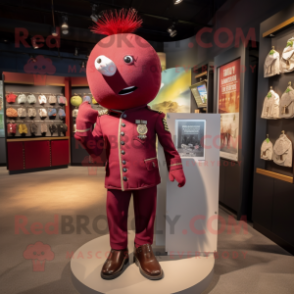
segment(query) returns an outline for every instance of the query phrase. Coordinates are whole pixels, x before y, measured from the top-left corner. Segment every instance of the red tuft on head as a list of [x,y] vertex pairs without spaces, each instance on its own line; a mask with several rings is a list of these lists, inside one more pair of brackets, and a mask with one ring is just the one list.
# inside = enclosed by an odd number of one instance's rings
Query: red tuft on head
[[118,10],[120,11],[115,10],[115,12],[111,11],[104,12],[102,17],[95,24],[92,29],[92,32],[99,34],[106,35],[110,35],[122,33],[131,33],[140,27],[142,23],[142,19],[138,17],[136,9],[130,9],[128,10],[124,9]]

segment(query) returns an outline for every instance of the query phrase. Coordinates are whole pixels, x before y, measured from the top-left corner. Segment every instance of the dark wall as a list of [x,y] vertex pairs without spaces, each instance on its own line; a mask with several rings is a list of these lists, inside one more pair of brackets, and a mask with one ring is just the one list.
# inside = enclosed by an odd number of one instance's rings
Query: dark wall
[[[285,46],[288,39],[293,36],[293,26],[290,27],[276,34],[274,38],[263,38],[261,34],[290,18],[294,16],[294,4],[286,9],[278,13],[261,23],[260,28],[260,56],[258,76],[258,90],[257,103],[256,122],[255,167],[276,172],[282,174],[293,176],[293,169],[280,167],[271,162],[266,162],[260,158],[260,148],[268,133],[273,144],[284,129],[294,144],[294,119],[289,119],[269,120],[261,119],[261,112],[264,99],[269,90],[270,85],[280,95],[285,91],[289,81],[293,82],[294,76],[294,72],[280,75],[268,78],[264,78],[263,64],[266,57],[270,50],[273,44],[280,55]],[[294,206],[294,184],[288,183],[277,179],[254,173],[253,208],[253,221],[254,227],[282,246],[294,255],[294,232],[293,227],[294,219],[294,215],[292,210]]]
[[[6,165],[6,146],[5,139],[4,137],[0,137],[0,166],[5,165]],[[5,100],[3,93],[3,89],[4,88],[0,87],[1,95]],[[0,82],[2,82],[2,74],[0,77]],[[4,106],[5,101],[3,99],[3,108]],[[4,117],[3,119],[3,124],[4,122]]]
[[[246,36],[251,28],[257,41],[259,40],[259,29],[260,23],[274,14],[292,4],[293,0],[284,0],[280,1],[270,0],[229,0],[218,10],[211,22],[212,28],[212,33],[203,33],[201,40],[208,45],[201,46],[199,40],[196,40],[196,36],[183,40],[175,42],[164,42],[164,51],[167,55],[167,68],[182,66],[189,68],[202,63],[212,61],[214,57],[227,50],[235,45],[236,28],[241,28],[244,35]],[[221,33],[217,39],[216,31],[221,28],[227,29],[233,34],[233,38],[229,45],[224,45],[228,40],[227,33]]]

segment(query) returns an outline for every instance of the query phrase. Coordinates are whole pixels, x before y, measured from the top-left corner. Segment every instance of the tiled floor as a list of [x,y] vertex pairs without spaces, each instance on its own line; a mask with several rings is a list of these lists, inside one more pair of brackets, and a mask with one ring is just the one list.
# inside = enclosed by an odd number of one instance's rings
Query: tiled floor
[[[97,172],[84,167],[71,167],[66,169],[15,175],[8,175],[6,168],[0,168],[0,275],[0,293],[14,294],[19,293],[39,294],[56,293],[78,293],[72,282],[71,272],[69,266],[69,256],[84,243],[98,236],[108,233],[106,220],[105,203],[106,191],[104,187],[104,168],[99,168]],[[294,258],[274,243],[256,231],[248,225],[248,233],[232,231],[230,235],[226,229],[219,237],[214,279],[205,293],[218,294],[254,293],[294,294]],[[35,269],[42,269],[35,272],[31,256],[39,250],[45,250],[46,259],[44,268],[40,264],[35,265]],[[34,245],[37,241],[50,246],[45,248],[54,253],[54,257],[47,253],[46,249],[38,247],[30,251],[29,245]],[[220,214],[224,219],[228,220],[228,213],[221,209]],[[130,207],[129,218],[129,229],[133,216],[132,207]],[[86,230],[78,227],[77,223],[85,223]],[[79,256],[79,258],[89,258],[89,256]],[[54,228],[54,217],[56,221]]]

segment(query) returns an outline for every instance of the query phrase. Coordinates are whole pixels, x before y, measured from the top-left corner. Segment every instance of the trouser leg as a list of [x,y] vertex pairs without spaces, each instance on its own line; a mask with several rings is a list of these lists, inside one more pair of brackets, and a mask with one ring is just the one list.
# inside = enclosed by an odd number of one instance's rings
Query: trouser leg
[[127,225],[128,209],[131,195],[131,191],[123,191],[111,189],[108,189],[107,194],[107,214],[109,230],[110,238],[110,244],[112,249],[119,250],[127,249],[128,239],[127,240],[128,235]]
[[140,190],[133,191],[134,207],[135,216],[136,234],[135,241],[136,247],[146,244],[153,244],[154,228],[154,224],[156,212],[157,196],[157,186],[149,188]]

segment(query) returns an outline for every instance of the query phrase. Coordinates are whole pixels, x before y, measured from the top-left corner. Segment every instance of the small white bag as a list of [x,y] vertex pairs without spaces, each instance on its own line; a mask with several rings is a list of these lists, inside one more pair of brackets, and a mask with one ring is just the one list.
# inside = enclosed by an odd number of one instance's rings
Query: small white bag
[[268,53],[268,54],[265,60],[264,67],[264,76],[265,78],[280,74],[280,56],[279,52],[278,52],[273,49]]
[[264,140],[261,146],[261,159],[271,161],[273,158],[273,145],[271,141],[270,141],[268,137],[266,140]]
[[293,88],[289,85],[286,90],[281,97],[280,104],[280,118],[282,118],[289,119],[294,117],[294,92]]
[[292,143],[288,137],[284,134],[281,134],[278,140],[275,142],[273,150],[274,151],[273,156],[273,161],[278,165],[286,167],[292,167],[292,163],[293,151]]
[[280,98],[278,94],[273,90],[271,89],[268,93],[264,100],[261,116],[261,118],[266,119],[279,119],[280,117]]
[[294,71],[294,36],[287,41],[286,49],[285,47],[281,56],[280,65],[280,69],[282,73],[285,73]]

